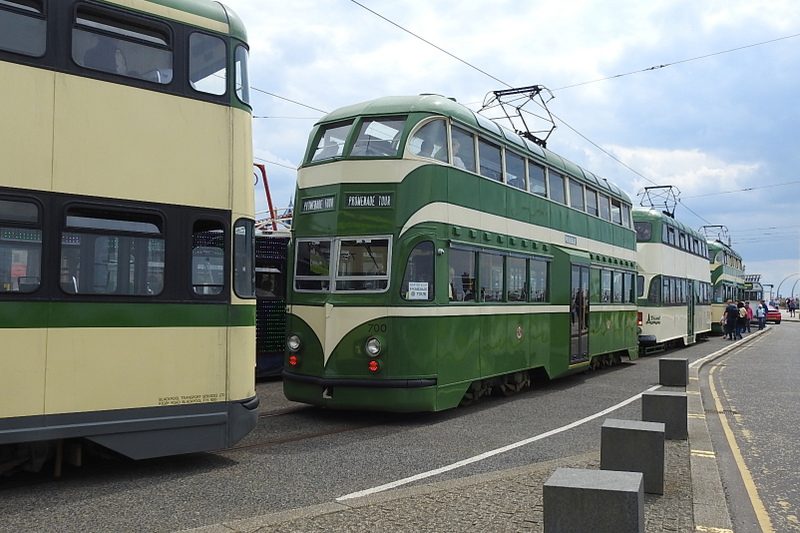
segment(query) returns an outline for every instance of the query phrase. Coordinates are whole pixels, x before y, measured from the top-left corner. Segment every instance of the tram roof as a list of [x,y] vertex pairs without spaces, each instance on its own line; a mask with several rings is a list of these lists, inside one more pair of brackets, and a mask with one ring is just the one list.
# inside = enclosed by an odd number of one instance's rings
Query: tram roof
[[634,221],[659,221],[666,222],[684,232],[699,238],[704,241],[706,240],[703,234],[657,209],[641,207],[634,207],[631,212]]
[[717,240],[708,239],[707,242],[709,249],[716,251],[725,250],[729,252],[729,254],[741,260],[742,258],[732,247],[728,245],[721,241]]
[[[245,25],[239,16],[229,7],[222,3],[210,0],[148,0],[150,3],[177,10],[178,11],[195,15],[228,25],[228,34],[231,36],[241,40],[247,43],[247,37]],[[113,3],[122,3],[118,0],[109,0]]]
[[475,112],[451,98],[433,94],[422,94],[415,96],[391,96],[379,98],[342,107],[331,112],[322,118],[317,124],[335,122],[359,116],[370,116],[415,113],[429,113],[452,117],[462,123],[479,131],[507,141],[508,145],[515,147],[530,154],[554,168],[562,171],[612,195],[631,203],[630,197],[621,189],[610,181],[591,172],[506,128],[502,127],[490,119]]

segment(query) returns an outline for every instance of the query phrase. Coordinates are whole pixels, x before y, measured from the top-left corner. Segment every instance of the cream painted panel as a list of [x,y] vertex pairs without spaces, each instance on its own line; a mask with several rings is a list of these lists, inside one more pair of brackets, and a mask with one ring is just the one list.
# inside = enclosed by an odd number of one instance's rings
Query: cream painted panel
[[[486,213],[476,210],[442,202],[434,202],[424,206],[412,215],[407,221],[400,232],[401,236],[415,225],[430,221],[454,224],[466,227],[476,228],[476,220],[481,224],[480,229],[485,231],[504,234],[524,239],[530,239],[553,244],[566,248],[564,244],[565,232],[545,227]],[[576,244],[570,247],[595,253],[612,256],[625,260],[636,261],[636,251],[575,235]]]
[[46,343],[45,330],[25,329],[0,329],[0,418],[21,416],[42,415],[44,405],[45,367],[46,361],[45,349]]
[[[337,307],[327,304],[324,308],[317,306],[291,306],[289,313],[303,319],[311,328],[322,342],[324,351],[324,364],[326,364],[333,350],[345,336],[355,327],[366,322],[385,317],[414,317],[496,315],[538,314],[547,313],[569,313],[569,305],[503,305],[499,306],[483,305],[478,306],[468,305],[457,305],[422,307]],[[634,310],[635,306],[629,306],[629,310]],[[621,310],[618,305],[614,310]]]
[[376,160],[352,161],[345,161],[314,166],[302,169],[298,173],[298,187],[302,189],[327,185],[334,185],[342,183],[401,183],[409,173],[416,169],[429,163],[421,161],[405,160],[397,160],[393,159],[385,161]]
[[55,102],[54,190],[65,192],[221,208],[230,208],[230,137],[229,108],[139,89],[62,74],[56,74]]
[[230,329],[229,342],[228,373],[228,400],[234,401],[249,398],[255,396],[255,370],[256,362],[255,329],[251,327],[238,327]]
[[2,165],[0,172],[0,185],[21,188],[49,190],[51,185],[53,140],[52,127],[53,123],[54,73],[40,69],[0,62],[0,111],[0,122],[3,126],[0,130],[0,161]]
[[45,408],[47,414],[195,403],[203,401],[224,401],[226,393],[226,328],[149,328],[145,330],[130,328],[112,328],[92,329],[70,328],[66,329],[51,329],[48,338],[48,357]]
[[228,24],[197,15],[154,3],[146,0],[104,0],[104,1],[137,10],[171,19],[223,33],[228,33],[229,29]]
[[233,129],[233,146],[232,153],[233,157],[231,164],[235,178],[232,183],[233,191],[233,211],[237,218],[244,215],[252,219],[255,215],[255,204],[253,180],[253,170],[252,123],[251,114],[235,108],[231,110]]

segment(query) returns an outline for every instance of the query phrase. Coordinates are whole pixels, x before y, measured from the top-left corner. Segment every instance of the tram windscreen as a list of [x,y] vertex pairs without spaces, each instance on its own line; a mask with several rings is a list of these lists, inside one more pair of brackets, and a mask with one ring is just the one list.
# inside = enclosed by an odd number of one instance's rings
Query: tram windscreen
[[378,238],[376,239],[344,239],[340,241],[336,275],[336,290],[369,291],[382,291],[388,288],[388,270],[390,251],[389,238]]
[[295,271],[295,289],[300,290],[317,291],[329,289],[331,241],[327,240],[320,241],[298,241],[297,246],[297,256]]

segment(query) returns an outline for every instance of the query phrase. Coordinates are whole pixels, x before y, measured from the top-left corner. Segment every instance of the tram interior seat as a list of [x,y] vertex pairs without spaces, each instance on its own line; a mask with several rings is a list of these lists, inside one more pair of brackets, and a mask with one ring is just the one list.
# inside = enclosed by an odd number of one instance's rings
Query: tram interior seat
[[19,292],[27,293],[36,291],[40,284],[40,278],[32,276],[26,276],[24,277],[18,277],[18,286]]

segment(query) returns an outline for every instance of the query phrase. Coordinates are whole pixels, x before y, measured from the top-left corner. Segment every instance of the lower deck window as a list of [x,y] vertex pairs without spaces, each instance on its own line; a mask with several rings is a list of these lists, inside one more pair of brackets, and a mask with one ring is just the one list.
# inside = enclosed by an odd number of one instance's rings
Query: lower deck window
[[434,248],[433,243],[429,241],[418,243],[409,255],[401,288],[401,297],[406,300],[420,300],[429,301],[433,299],[434,295]]
[[192,285],[194,293],[200,295],[216,295],[221,294],[224,288],[225,274],[224,262],[225,252],[225,235],[224,228],[220,222],[214,221],[197,221],[194,225],[192,239]]
[[66,230],[61,235],[60,272],[60,286],[63,291],[70,294],[102,294],[152,296],[162,293],[164,282],[164,260],[165,242],[161,232],[162,221],[156,216],[145,216],[134,213],[110,213],[106,211],[97,211],[76,209],[67,211]]
[[39,228],[40,222],[40,214],[39,207],[31,202],[7,200],[0,200],[0,293],[7,292],[27,293],[36,291],[39,287],[41,279],[42,245],[42,232]]

